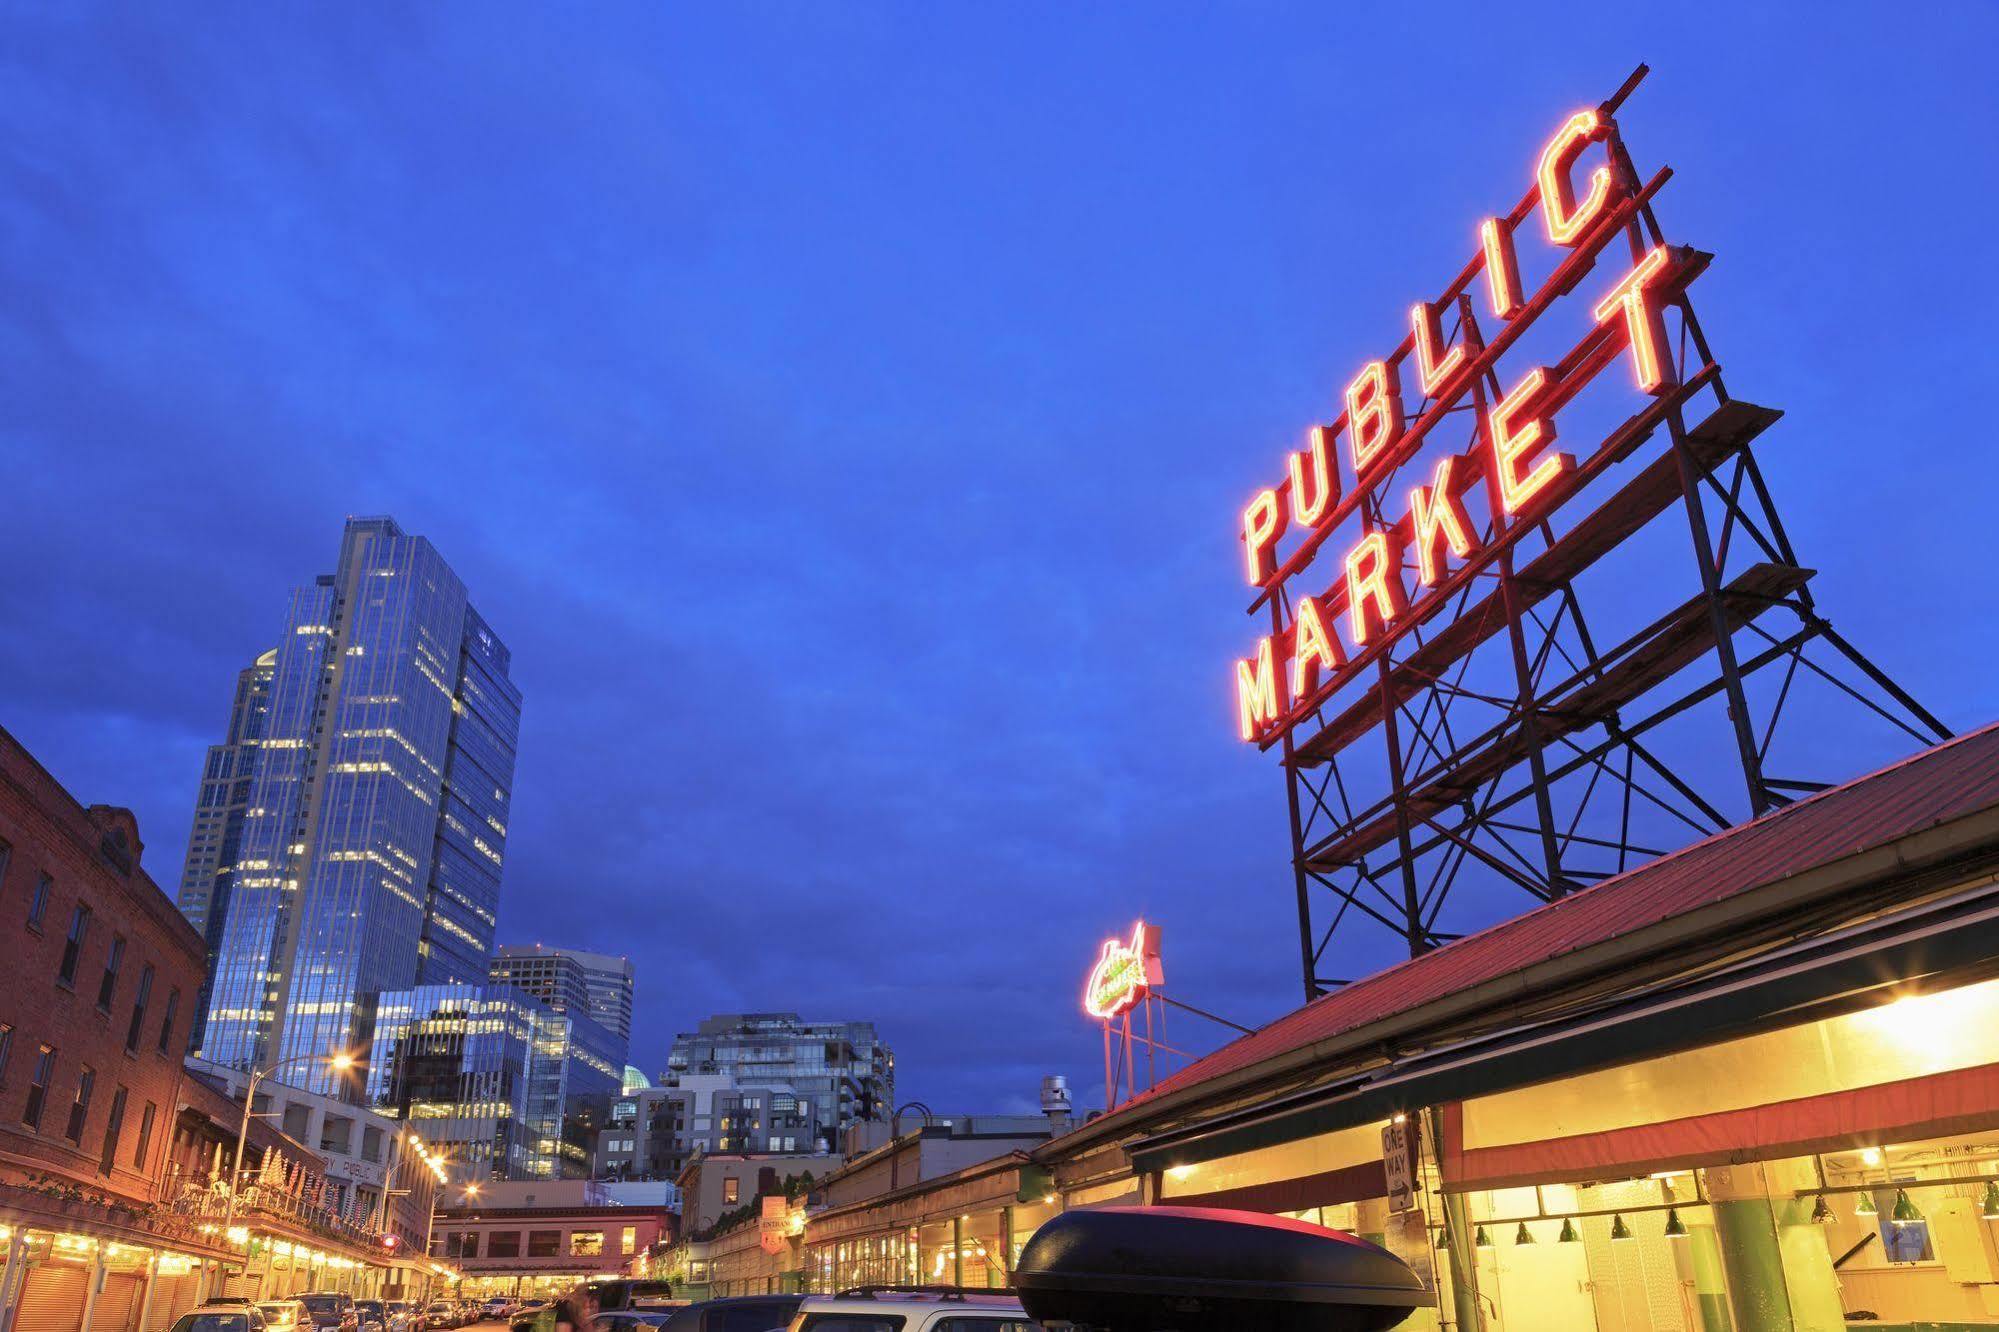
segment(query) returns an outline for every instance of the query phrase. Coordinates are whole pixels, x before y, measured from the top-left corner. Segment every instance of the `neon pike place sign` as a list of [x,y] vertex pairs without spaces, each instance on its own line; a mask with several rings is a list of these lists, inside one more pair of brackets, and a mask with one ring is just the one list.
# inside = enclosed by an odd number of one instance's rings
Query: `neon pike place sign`
[[1115,938],[1104,940],[1098,959],[1087,978],[1082,1005],[1089,1016],[1108,1021],[1130,1011],[1162,980],[1159,931],[1141,921],[1136,923],[1129,943]]
[[[1257,493],[1240,514],[1247,581],[1259,590],[1249,609],[1271,606],[1272,628],[1234,668],[1241,737],[1267,748],[1374,662],[1395,640],[1445,607],[1451,597],[1610,460],[1610,440],[1583,463],[1555,449],[1557,413],[1612,362],[1626,357],[1641,391],[1659,398],[1679,389],[1662,313],[1706,266],[1704,253],[1641,239],[1641,211],[1671,175],[1663,170],[1642,186],[1630,170],[1608,105],[1570,115],[1543,147],[1527,195],[1509,214],[1482,222],[1477,252],[1440,297],[1411,306],[1408,330],[1392,353],[1367,363],[1344,389],[1344,410],[1331,425],[1313,427],[1306,447],[1289,456],[1282,479]],[[1588,332],[1558,364],[1528,369],[1503,386],[1497,380],[1499,359],[1541,316],[1591,274],[1606,249],[1623,236],[1629,264],[1589,305]],[[1469,396],[1477,415],[1477,440],[1467,453],[1445,455],[1396,501],[1387,493],[1398,472],[1420,452],[1426,437]],[[1348,538],[1324,590],[1297,597],[1286,623],[1283,592],[1343,527]],[[1558,258],[1536,290],[1524,292],[1517,244],[1533,215]],[[1477,307],[1489,309],[1496,329],[1489,341],[1480,334]],[[1482,509],[1487,521],[1475,524],[1469,505]]]

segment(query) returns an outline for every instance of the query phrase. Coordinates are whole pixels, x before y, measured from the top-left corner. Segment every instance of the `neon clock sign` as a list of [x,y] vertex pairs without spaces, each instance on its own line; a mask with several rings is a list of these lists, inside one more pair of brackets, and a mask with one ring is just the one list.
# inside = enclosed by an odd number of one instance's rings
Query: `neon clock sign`
[[[1643,434],[1613,432],[1582,458],[1556,448],[1558,414],[1613,361],[1627,356],[1638,388],[1656,400],[1696,385],[1678,383],[1662,313],[1705,268],[1709,255],[1642,236],[1638,219],[1671,172],[1637,182],[1607,106],[1570,115],[1541,150],[1526,197],[1509,213],[1482,222],[1476,252],[1441,294],[1410,306],[1407,331],[1393,351],[1364,365],[1342,392],[1343,411],[1286,458],[1282,475],[1243,507],[1239,529],[1254,612],[1269,606],[1272,627],[1234,669],[1239,732],[1244,740],[1268,748],[1379,660],[1393,643],[1446,608],[1553,510],[1632,449]],[[1587,330],[1566,356],[1499,381],[1499,360],[1549,310],[1584,283],[1620,236],[1629,239],[1630,265],[1584,304]],[[1446,418],[1469,408],[1478,424],[1471,449],[1444,455],[1395,501],[1386,492]],[[1532,291],[1522,281],[1519,243],[1533,214],[1557,258]],[[1290,585],[1337,535],[1343,541],[1329,580],[1310,594],[1290,595]],[[1490,312],[1492,335],[1481,334],[1477,306]]]

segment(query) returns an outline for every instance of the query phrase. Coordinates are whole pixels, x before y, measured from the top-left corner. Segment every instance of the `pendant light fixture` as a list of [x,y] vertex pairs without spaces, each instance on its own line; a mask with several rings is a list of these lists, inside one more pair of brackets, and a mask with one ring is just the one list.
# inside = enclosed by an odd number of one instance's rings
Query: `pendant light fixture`
[[1906,1225],[1922,1220],[1922,1215],[1909,1197],[1905,1189],[1899,1189],[1891,1212],[1891,1218],[1896,1225]]
[[1999,1220],[1999,1181],[1988,1181],[1984,1192],[1981,1209],[1981,1218],[1989,1220]]
[[1557,1243],[1574,1243],[1579,1241],[1579,1235],[1572,1219],[1564,1218]]
[[1475,1247],[1484,1248],[1492,1248],[1492,1242],[1484,1225],[1479,1225],[1476,1229],[1474,1239]]
[[1811,1222],[1817,1224],[1832,1224],[1836,1219],[1834,1213],[1828,1204],[1823,1194],[1816,1196],[1814,1205],[1810,1217]]
[[1664,1229],[1664,1236],[1670,1239],[1684,1239],[1688,1237],[1688,1230],[1679,1216],[1676,1208],[1669,1208]]
[[1516,1246],[1532,1244],[1536,1242],[1526,1223],[1522,1220],[1517,1227],[1515,1242]]
[[1863,1217],[1878,1215],[1878,1209],[1871,1190],[1861,1192],[1854,1214]]
[[1614,1241],[1626,1241],[1636,1238],[1620,1213],[1613,1215],[1613,1220],[1610,1238]]

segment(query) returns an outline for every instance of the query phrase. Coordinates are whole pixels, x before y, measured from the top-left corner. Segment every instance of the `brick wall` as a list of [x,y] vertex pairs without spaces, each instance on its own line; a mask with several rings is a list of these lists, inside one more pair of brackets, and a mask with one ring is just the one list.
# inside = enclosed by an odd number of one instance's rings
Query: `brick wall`
[[[24,1184],[32,1174],[58,1176],[91,1191],[143,1201],[154,1199],[173,1132],[190,1022],[203,965],[203,941],[141,868],[137,823],[127,810],[79,804],[5,729],[0,729],[0,1044],[0,1183]],[[44,1047],[49,1050],[37,1124],[27,1124]],[[66,980],[62,974],[79,905],[88,913]],[[88,1069],[89,1099],[80,1116],[73,1112]]]

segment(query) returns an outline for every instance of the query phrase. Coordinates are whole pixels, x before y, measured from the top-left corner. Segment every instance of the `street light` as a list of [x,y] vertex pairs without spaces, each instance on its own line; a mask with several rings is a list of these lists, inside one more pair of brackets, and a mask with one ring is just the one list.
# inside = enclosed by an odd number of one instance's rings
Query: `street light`
[[232,1170],[231,1183],[222,1234],[226,1243],[236,1217],[247,1131],[256,1089],[262,1080],[278,1070],[297,1063],[308,1063],[323,1057],[334,1071],[343,1072],[353,1067],[356,1059],[348,1053],[339,1053],[329,1056],[303,1055],[284,1060],[264,1068],[253,1067],[249,1073]]

